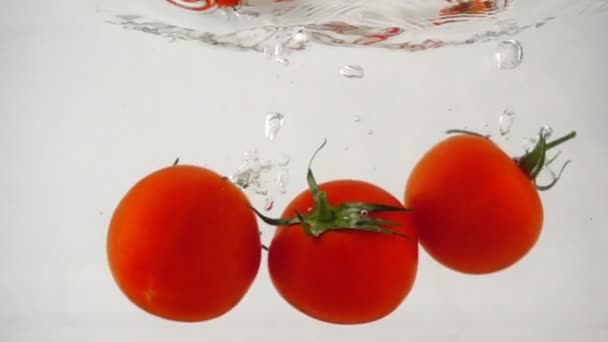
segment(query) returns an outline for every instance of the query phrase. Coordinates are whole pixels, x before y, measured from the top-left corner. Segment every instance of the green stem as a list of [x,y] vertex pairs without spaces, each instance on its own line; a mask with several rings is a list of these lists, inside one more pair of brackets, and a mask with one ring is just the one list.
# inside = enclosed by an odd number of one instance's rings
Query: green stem
[[333,220],[334,216],[333,208],[331,206],[327,198],[327,194],[324,192],[320,192],[317,200],[316,207],[317,212],[318,216],[318,219],[324,221],[329,221]]
[[304,215],[297,211],[295,213],[295,217],[277,219],[266,217],[254,208],[252,209],[258,217],[268,224],[278,226],[282,226],[299,225],[308,236],[317,237],[330,230],[355,230],[375,232],[407,238],[407,236],[387,228],[389,226],[400,226],[397,223],[370,216],[369,213],[376,212],[384,212],[397,211],[404,212],[409,210],[401,206],[392,206],[380,204],[355,202],[346,202],[334,207],[330,203],[326,192],[321,191],[315,179],[311,169],[312,162],[317,154],[327,144],[325,139],[323,143],[314,153],[310,161],[307,174],[307,182],[313,198],[314,206],[311,212]]
[[568,134],[557,139],[545,145],[545,149],[548,150],[563,143],[576,137],[576,131],[573,131]]
[[[550,142],[546,142],[546,134],[541,130],[538,141],[534,148],[521,157],[515,159],[520,168],[528,177],[531,181],[535,182],[542,169],[546,167],[555,160],[556,156],[547,162],[546,154],[548,150],[576,137],[576,133],[574,130],[568,134]],[[539,191],[543,191],[548,190],[554,186],[560,178],[563,171],[569,162],[568,160],[562,167],[559,173],[551,183],[545,186],[536,185]]]

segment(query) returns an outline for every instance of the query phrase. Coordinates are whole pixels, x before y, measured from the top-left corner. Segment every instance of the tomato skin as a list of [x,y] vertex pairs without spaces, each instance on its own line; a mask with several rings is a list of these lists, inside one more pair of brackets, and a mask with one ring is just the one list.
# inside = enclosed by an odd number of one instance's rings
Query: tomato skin
[[479,274],[495,272],[509,267],[525,256],[535,244],[539,237],[543,221],[543,210],[540,198],[534,184],[512,159],[488,139],[466,134],[451,137],[437,144],[422,157],[410,175],[405,189],[405,205],[411,208],[421,244],[432,257],[447,267],[464,273]]
[[120,202],[113,215],[107,237],[107,256],[113,277],[124,294],[135,304],[151,314],[172,320],[191,322],[211,319],[226,313],[242,299],[256,276],[260,265],[261,245],[256,218],[250,209],[248,199],[229,180],[209,170],[193,166],[178,165],[162,169],[147,176],[132,187]]
[[[290,304],[305,314],[323,321],[342,324],[354,324],[370,322],[382,318],[396,309],[406,297],[412,288],[417,273],[418,249],[416,233],[408,212],[375,212],[368,215],[399,223],[401,225],[389,229],[407,235],[408,238],[380,233],[363,231],[328,231],[317,237],[307,236],[300,225],[282,226],[277,228],[269,249],[268,264],[271,279],[279,294]],[[399,201],[381,188],[365,182],[350,180],[340,180],[320,184],[320,190],[326,192],[331,205],[337,205],[346,201],[383,204],[402,207]],[[282,217],[293,217],[296,210],[305,215],[314,204],[311,191],[304,191],[287,206]]]

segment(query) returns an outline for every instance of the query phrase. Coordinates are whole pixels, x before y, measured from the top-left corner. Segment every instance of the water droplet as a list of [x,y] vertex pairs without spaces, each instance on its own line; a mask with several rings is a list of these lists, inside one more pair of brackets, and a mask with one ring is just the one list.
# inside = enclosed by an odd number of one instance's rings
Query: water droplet
[[354,116],[353,118],[353,122],[358,123],[362,120],[361,119],[359,116]]
[[272,141],[276,137],[284,122],[284,116],[279,113],[274,112],[267,114],[265,121],[265,134],[268,139]]
[[288,155],[282,155],[277,162],[278,166],[284,167],[288,166],[291,160],[290,156]]
[[511,129],[515,116],[515,115],[514,111],[510,108],[505,108],[502,114],[500,115],[499,120],[499,131],[502,136],[503,136],[509,133]]
[[545,125],[541,127],[540,133],[545,139],[549,139],[553,132],[553,131],[552,127],[548,126],[549,125]]
[[520,65],[522,61],[523,57],[523,47],[518,41],[514,40],[508,40],[501,42],[498,46],[496,53],[497,67],[501,70],[509,69],[513,69]]
[[264,210],[267,211],[268,211],[272,210],[274,205],[274,201],[270,197],[266,197],[265,200]]
[[366,210],[361,210],[360,215],[363,216],[367,216],[369,212]]
[[371,129],[370,128],[367,132],[367,135],[373,135],[374,133],[375,132]]
[[361,66],[355,65],[344,65],[340,70],[340,75],[341,75],[347,78],[363,78],[364,76],[364,70]]

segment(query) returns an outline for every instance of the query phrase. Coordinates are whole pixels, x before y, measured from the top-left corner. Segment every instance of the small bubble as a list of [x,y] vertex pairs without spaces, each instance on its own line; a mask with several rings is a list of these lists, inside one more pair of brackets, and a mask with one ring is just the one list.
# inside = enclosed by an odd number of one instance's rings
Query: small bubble
[[257,161],[261,158],[259,156],[259,152],[256,147],[244,153],[246,161]]
[[288,166],[291,160],[290,156],[288,155],[282,155],[277,162],[278,166],[284,167]]
[[500,70],[513,69],[520,65],[522,61],[523,57],[523,47],[518,41],[514,40],[509,40],[499,43],[496,53],[497,68]]
[[360,215],[363,216],[368,216],[369,212],[366,210],[361,210]]
[[265,121],[265,134],[268,139],[272,141],[276,137],[284,123],[284,116],[279,113],[274,112],[266,115]]
[[269,211],[273,209],[274,203],[274,202],[271,197],[267,197],[266,199],[265,197],[265,202],[264,209],[265,211]]
[[347,78],[363,78],[364,76],[364,70],[361,66],[355,65],[345,65],[340,69],[339,74]]
[[375,132],[371,129],[370,128],[367,132],[367,135],[373,135],[374,133]]
[[292,38],[292,41],[296,44],[302,44],[307,42],[309,38],[308,39],[308,34],[305,32],[303,28],[300,28],[294,35]]
[[553,131],[552,127],[548,126],[549,125],[545,125],[541,127],[540,134],[546,139],[550,138],[551,134],[552,136]]
[[503,136],[509,133],[511,129],[515,116],[515,115],[514,111],[510,108],[505,108],[503,112],[499,117],[499,131],[502,136]]
[[281,56],[279,56],[275,58],[276,62],[282,65],[287,66],[289,65],[289,59],[287,57]]
[[263,188],[257,188],[256,190],[255,188],[255,193],[258,195],[266,196],[268,194],[268,190],[267,190]]
[[279,174],[278,180],[279,182],[280,188],[280,192],[284,194],[285,192],[286,194],[286,188],[288,184],[289,180],[289,171],[286,169],[282,169]]
[[125,21],[130,21],[141,18],[140,16],[136,15],[117,15],[116,17],[120,19],[127,20]]
[[359,116],[354,116],[353,118],[353,122],[358,123],[362,120],[361,119]]
[[256,176],[254,170],[248,168],[246,169],[237,171],[231,178],[231,182],[232,182],[238,186],[243,189],[247,189],[255,178]]

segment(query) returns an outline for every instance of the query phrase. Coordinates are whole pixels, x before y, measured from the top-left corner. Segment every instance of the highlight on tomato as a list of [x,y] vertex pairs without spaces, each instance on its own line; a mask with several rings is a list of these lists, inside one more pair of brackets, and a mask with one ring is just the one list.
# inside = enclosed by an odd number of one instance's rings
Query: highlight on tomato
[[459,133],[440,142],[423,155],[414,168],[407,181],[404,196],[404,204],[412,210],[411,215],[415,223],[421,245],[434,259],[451,269],[470,274],[483,274],[500,271],[514,264],[524,257],[536,243],[541,233],[543,222],[543,207],[537,190],[548,190],[556,184],[568,162],[563,165],[559,173],[549,185],[537,185],[536,178],[542,170],[555,159],[547,160],[547,151],[575,137],[574,132],[550,142],[545,131],[541,130],[535,147],[521,157],[511,158],[503,150],[487,137],[474,133],[462,131],[449,131],[449,133]]
[[175,165],[157,171],[141,179],[124,196],[113,213],[107,236],[107,256],[112,275],[123,294],[137,306],[151,314],[171,320],[190,322],[207,320],[220,316],[235,307],[244,296],[257,275],[261,258],[261,245],[257,221],[244,194],[226,178],[204,168],[186,165]]
[[393,312],[404,300],[412,288],[416,277],[418,258],[418,240],[410,214],[396,198],[378,186],[362,181],[346,179],[317,184],[309,165],[307,180],[309,188],[294,198],[286,207],[280,219],[268,218],[256,211],[265,223],[278,226],[268,249],[268,268],[273,285],[281,296],[291,305],[308,316],[327,322],[341,324],[358,324],[378,320]]

